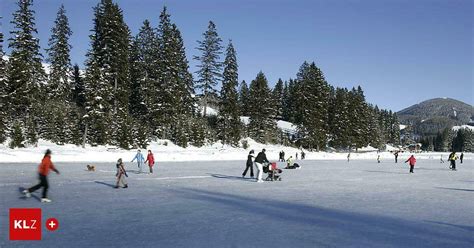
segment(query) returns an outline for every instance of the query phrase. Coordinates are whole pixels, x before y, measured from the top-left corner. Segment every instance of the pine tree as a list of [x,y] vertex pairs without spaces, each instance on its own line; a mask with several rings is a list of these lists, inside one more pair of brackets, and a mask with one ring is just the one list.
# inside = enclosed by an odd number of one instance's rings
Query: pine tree
[[83,110],[85,107],[85,87],[83,78],[82,78],[79,66],[77,64],[73,66],[72,79],[71,77],[72,85],[73,97],[73,101],[79,109]]
[[221,93],[221,100],[219,112],[219,138],[222,140],[223,144],[229,144],[234,146],[238,146],[241,135],[241,123],[239,113],[238,95],[237,91],[238,81],[238,68],[235,50],[231,41],[229,41],[229,44],[226,50],[226,55],[224,65],[223,79]]
[[211,21],[210,21],[208,26],[208,30],[203,33],[204,38],[203,41],[198,41],[199,46],[197,47],[198,51],[202,52],[201,56],[196,56],[193,58],[201,63],[196,67],[201,68],[197,71],[198,79],[196,83],[196,87],[202,91],[203,97],[204,117],[207,113],[207,103],[209,95],[217,93],[215,87],[222,76],[221,72],[222,64],[219,60],[222,53],[223,48],[221,45],[222,40],[219,37],[217,33],[215,24]]
[[244,79],[240,84],[239,97],[239,106],[240,112],[242,116],[248,116],[249,110],[250,109],[249,104],[250,106],[249,97],[249,93],[250,95],[249,89],[247,84]]
[[335,94],[334,104],[333,108],[334,114],[333,121],[330,127],[332,139],[331,144],[333,147],[341,149],[345,149],[349,148],[351,144],[349,136],[350,134],[350,128],[349,130],[351,120],[349,116],[349,107],[348,103],[349,99],[349,94],[347,88],[337,88]]
[[330,96],[330,89],[328,84],[325,79],[323,74],[319,68],[313,63],[309,64],[305,62],[300,68],[300,70],[297,76],[298,88],[298,96],[295,98],[297,105],[296,111],[298,114],[296,121],[301,138],[300,141],[303,146],[311,149],[315,148],[318,150],[325,147],[327,143],[327,139],[329,132],[327,124],[328,124],[328,112]]
[[280,120],[283,119],[283,114],[284,96],[285,92],[284,91],[284,86],[283,82],[280,77],[277,83],[276,83],[272,93],[274,101],[275,107],[276,112],[275,113],[276,119]]
[[[0,144],[6,141],[8,130],[8,125],[9,123],[7,119],[8,118],[7,109],[7,104],[6,100],[7,88],[6,65],[7,67],[6,60],[2,57],[4,57],[3,44],[3,33],[0,29]],[[2,18],[0,16],[0,23]]]
[[[9,60],[7,72],[7,77],[8,85],[6,91],[6,99],[9,118],[21,121],[16,124],[26,128],[26,133],[31,134],[36,133],[36,130],[31,130],[28,128],[37,128],[33,125],[27,125],[27,121],[31,122],[31,116],[35,108],[39,108],[39,102],[45,98],[40,95],[40,91],[45,78],[45,74],[41,62],[42,56],[40,52],[39,40],[34,36],[37,32],[35,25],[34,11],[31,8],[33,0],[18,0],[18,10],[14,12],[12,23],[14,28],[11,32],[11,37],[9,40],[9,48],[11,48],[11,54]],[[35,144],[35,139],[32,135],[28,135],[30,144]]]
[[[126,126],[129,122],[123,121],[124,113],[128,114],[130,83],[129,48],[130,42],[130,33],[128,28],[124,21],[122,12],[118,5],[109,0],[102,0],[94,9],[95,19],[91,37],[91,48],[87,55],[86,86],[86,105],[88,125],[86,129],[91,128],[90,132],[96,134],[91,139],[92,143],[97,144],[106,144],[112,141],[112,144],[124,144],[128,142],[123,140],[123,138],[129,136],[122,133],[131,128]],[[86,137],[90,134],[86,132]],[[113,132],[109,133],[110,128]]]
[[250,119],[249,128],[250,137],[255,139],[257,141],[263,143],[274,142],[277,137],[275,117],[272,98],[270,89],[269,89],[267,80],[263,72],[259,72],[256,78],[251,82],[250,87],[250,98],[249,96],[250,104],[249,115]]
[[64,6],[62,4],[56,16],[55,24],[51,31],[52,33],[48,43],[49,47],[47,50],[48,55],[47,60],[50,64],[50,71],[48,83],[48,89],[49,97],[61,102],[70,102],[72,97],[72,88],[69,82],[70,76],[71,78],[72,68],[70,58],[71,45],[69,43],[69,37],[73,34],[69,27],[68,20]]

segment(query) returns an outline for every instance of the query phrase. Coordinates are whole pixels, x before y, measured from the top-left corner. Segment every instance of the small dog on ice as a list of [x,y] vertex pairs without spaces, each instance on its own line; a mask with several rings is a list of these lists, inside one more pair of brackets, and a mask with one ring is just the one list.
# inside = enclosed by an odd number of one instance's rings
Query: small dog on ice
[[88,165],[86,166],[88,171],[92,171],[95,172],[95,166],[93,165]]

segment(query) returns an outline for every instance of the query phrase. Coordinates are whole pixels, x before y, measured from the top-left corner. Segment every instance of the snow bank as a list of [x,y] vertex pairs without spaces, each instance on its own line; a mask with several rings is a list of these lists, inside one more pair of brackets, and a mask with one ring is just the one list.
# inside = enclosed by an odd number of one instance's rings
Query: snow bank
[[[279,152],[283,150],[286,158],[291,155],[295,157],[297,152],[300,157],[301,150],[296,148],[279,145],[272,145],[260,144],[247,137],[248,149],[223,145],[219,142],[202,147],[198,147],[190,146],[186,148],[179,147],[168,140],[159,140],[151,143],[146,149],[142,149],[142,153],[146,153],[146,150],[152,150],[157,161],[212,161],[245,160],[249,151],[252,149],[258,152],[265,148],[269,160],[277,161]],[[0,144],[0,162],[31,162],[36,163],[41,160],[43,154],[46,149],[51,149],[53,152],[53,160],[57,162],[113,162],[120,158],[124,159],[124,161],[131,161],[137,150],[125,150],[110,146],[101,146],[93,147],[89,145],[84,148],[73,145],[58,145],[44,140],[40,140],[37,147],[10,149],[4,144]],[[358,149],[364,153],[351,153],[351,159],[366,159],[375,160],[379,154],[382,159],[393,159],[393,155],[389,152],[383,152],[377,153],[372,146],[364,149]],[[305,150],[307,160],[343,160],[347,159],[347,153],[327,152],[312,152]],[[442,155],[445,161],[449,153],[416,153],[417,159],[430,159],[439,160]],[[408,157],[409,151],[401,154],[401,160],[404,156]],[[466,160],[473,154],[465,154]]]

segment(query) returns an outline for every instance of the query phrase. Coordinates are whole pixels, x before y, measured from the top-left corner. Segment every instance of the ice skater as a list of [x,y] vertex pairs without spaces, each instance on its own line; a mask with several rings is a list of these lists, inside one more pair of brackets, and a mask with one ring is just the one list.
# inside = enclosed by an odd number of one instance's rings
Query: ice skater
[[144,158],[140,150],[138,150],[137,153],[131,162],[135,162],[133,161],[137,160],[137,164],[139,169],[139,173],[142,173],[142,168],[144,164],[145,159]]
[[462,165],[463,161],[464,156],[463,151],[460,156],[460,162]]
[[254,178],[253,166],[254,162],[254,150],[251,150],[248,155],[247,161],[246,163],[246,167],[243,173],[242,174],[243,179],[246,175],[248,170],[250,169],[250,174],[251,178]]
[[257,182],[263,182],[263,178],[262,180],[263,174],[263,167],[264,163],[269,163],[265,153],[266,149],[262,149],[262,151],[258,153],[257,157],[255,159],[255,164],[258,170],[257,175]]
[[454,151],[449,155],[448,159],[450,162],[450,169],[454,171],[456,171],[456,161],[457,159],[456,152]]
[[351,161],[350,160],[351,153],[348,153],[347,158],[347,162]]
[[301,160],[304,160],[305,159],[305,155],[306,155],[302,149],[301,152]]
[[410,168],[410,173],[414,173],[414,167],[416,163],[416,157],[415,159],[414,155],[412,155],[408,158],[409,159],[405,161],[405,163],[409,162]]
[[284,162],[285,161],[284,156],[284,151],[282,151],[284,150],[280,151],[279,156],[279,162]]
[[51,160],[51,155],[52,153],[50,149],[47,149],[43,158],[38,168],[39,173],[39,177],[40,183],[30,188],[23,191],[26,197],[31,197],[31,193],[43,187],[41,202],[47,202],[45,203],[51,202],[51,200],[47,198],[47,192],[49,188],[49,185],[47,177],[50,171],[51,170],[52,170],[58,174],[60,172],[56,169]]
[[129,177],[128,176],[124,167],[124,165],[121,158],[119,158],[116,165],[117,171],[116,175],[117,179],[115,188],[119,188],[121,186],[124,188],[128,188],[128,185],[125,179],[125,177]]
[[381,162],[380,159],[380,155],[378,155],[377,158],[377,162],[380,163]]
[[398,163],[398,159],[399,151],[396,151],[394,154],[395,159],[395,163]]
[[145,165],[148,161],[149,170],[152,175],[153,171],[153,167],[155,162],[154,156],[151,150],[148,150],[148,153],[147,158],[145,162]]

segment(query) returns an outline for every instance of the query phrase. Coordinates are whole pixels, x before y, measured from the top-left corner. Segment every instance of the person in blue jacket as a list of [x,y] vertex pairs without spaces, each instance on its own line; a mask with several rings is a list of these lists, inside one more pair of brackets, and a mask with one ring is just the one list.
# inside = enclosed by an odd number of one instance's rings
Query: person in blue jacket
[[142,169],[144,164],[145,159],[140,150],[138,150],[137,153],[131,162],[135,162],[133,161],[137,160],[137,164],[139,169],[139,173],[142,173]]

